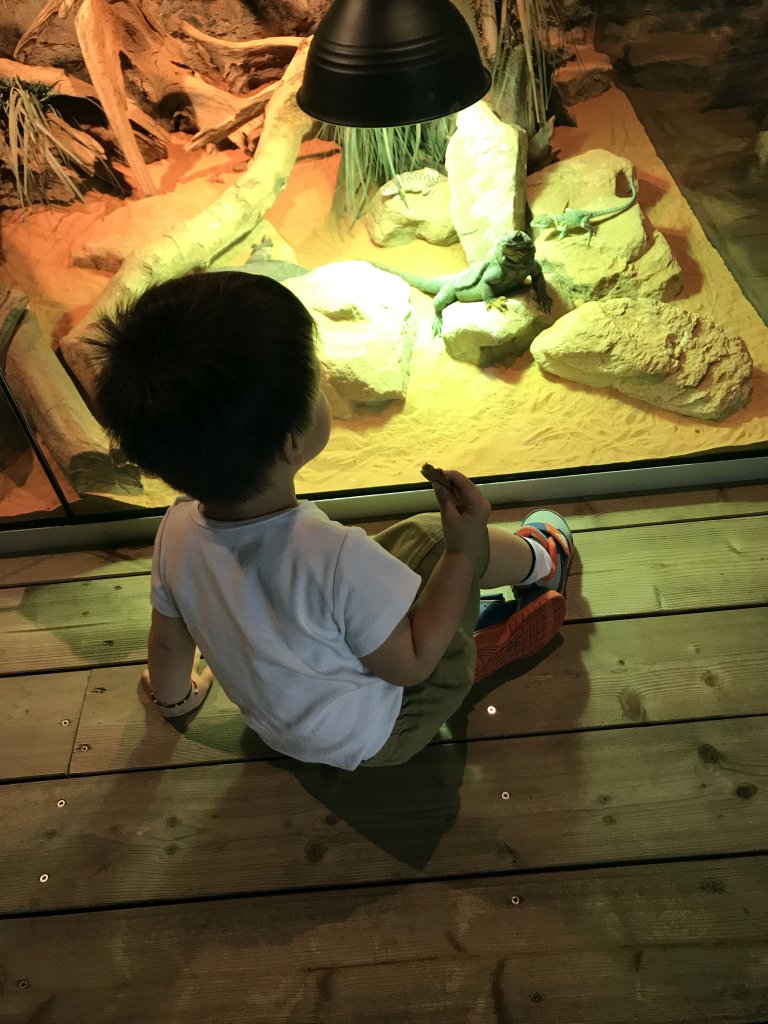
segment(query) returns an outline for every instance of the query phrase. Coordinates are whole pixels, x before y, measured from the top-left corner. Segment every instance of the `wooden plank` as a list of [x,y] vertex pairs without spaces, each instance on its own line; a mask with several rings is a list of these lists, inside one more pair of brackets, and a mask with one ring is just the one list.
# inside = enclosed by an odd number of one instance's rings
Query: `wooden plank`
[[[108,576],[117,577],[149,571],[153,545],[141,545],[104,550],[55,553],[44,553],[33,555],[0,558],[0,587],[17,586],[48,582],[70,581]],[[66,539],[66,530],[62,534]]]
[[768,1015],[768,858],[754,857],[736,860],[636,866],[589,871],[247,899],[3,921],[0,949],[8,983],[3,996],[6,1024],[48,1020],[70,1024],[93,1018],[105,1024],[136,1024],[155,1019],[167,1024],[218,1024],[259,1020],[275,1024],[413,1024],[437,1021],[479,1024],[534,1020],[543,1024],[740,1024]]
[[146,645],[150,614],[148,576],[124,577],[119,582],[109,579],[2,589],[0,593],[0,635],[3,639],[2,672],[29,673],[53,669],[70,669],[115,662],[138,661],[146,659]]
[[585,533],[576,537],[576,553],[568,587],[568,620],[608,616],[655,614],[661,612],[740,606],[768,602],[768,515],[742,518],[640,527],[604,532]]
[[768,719],[750,718],[429,747],[405,766],[351,773],[286,761],[265,761],[15,784],[1,786],[0,912],[11,914],[395,880],[457,877],[533,869],[768,851]]
[[[583,531],[689,521],[760,514],[768,512],[768,484],[754,484],[709,489],[643,494],[554,503],[554,507],[564,516],[574,531]],[[521,519],[536,507],[529,504],[493,509],[489,521],[500,524],[509,523],[516,529]],[[380,520],[360,524],[374,532],[396,520]]]
[[[475,688],[473,695],[477,710],[470,717],[472,737],[519,733],[538,733],[641,723],[654,723],[768,713],[768,607],[763,607],[566,625],[553,645],[531,661],[512,664]],[[495,713],[488,715],[488,705],[495,707]]]
[[274,758],[278,756],[246,726],[238,710],[227,698],[219,685],[215,683],[203,707],[188,721],[163,719],[138,684],[140,668],[136,665],[93,669],[86,694],[70,768],[72,774],[125,770],[129,768],[159,767]]
[[0,780],[17,779],[46,775],[66,775],[68,768],[89,673],[81,671],[52,675],[0,678],[0,697],[3,711],[0,717]]
[[[757,484],[673,493],[661,493],[557,503],[557,508],[576,531],[759,514],[768,512],[768,485]],[[38,583],[138,574],[149,571],[152,545],[142,545],[111,550],[65,552],[0,558],[0,586],[22,586]],[[516,527],[531,505],[496,508],[491,515],[492,523],[511,523]],[[378,532],[398,519],[389,518],[357,522],[370,533]]]
[[[493,738],[633,724],[768,713],[768,607],[746,609],[569,625],[562,630],[562,639],[539,657],[509,667],[476,688],[466,706],[443,731],[442,739]],[[183,727],[159,716],[138,687],[139,668],[132,666],[93,669],[83,705],[70,771],[75,774],[126,769],[271,758],[276,755],[249,730],[217,684],[203,707]]]
[[[577,549],[568,589],[568,620],[637,615],[725,607],[741,607],[768,602],[768,574],[759,567],[768,561],[768,515],[590,532],[577,536]],[[0,634],[6,639],[2,671],[28,673],[50,669],[67,669],[140,660],[146,657],[146,634],[149,617],[149,577],[137,576],[119,580],[101,579],[0,590]]]

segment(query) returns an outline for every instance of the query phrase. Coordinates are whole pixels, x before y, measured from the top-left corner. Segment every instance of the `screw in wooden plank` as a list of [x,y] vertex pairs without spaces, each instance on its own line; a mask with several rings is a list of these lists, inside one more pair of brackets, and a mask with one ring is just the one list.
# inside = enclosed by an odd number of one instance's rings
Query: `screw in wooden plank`
[[39,877],[39,881],[44,884],[45,883],[47,883],[49,879],[49,876],[46,872]]
[[79,748],[80,752],[87,752],[90,750],[90,746],[87,744],[81,744]]
[[63,719],[60,724],[65,727],[69,725],[71,720],[67,719]]
[[516,895],[515,895],[510,898],[510,902],[511,904],[516,906],[520,905],[521,901],[520,897]]
[[20,979],[17,983],[17,988],[20,990],[26,990],[29,986],[29,981],[25,979]]
[[66,804],[66,800],[64,799],[59,799],[57,802],[57,807],[59,808],[63,808]]
[[106,688],[104,687],[97,687],[92,690],[93,693],[100,694],[106,692]]
[[505,791],[501,793],[501,798],[504,800],[508,800],[510,795],[509,792]]
[[489,715],[495,715],[497,710],[495,706],[492,705],[488,706],[487,711]]

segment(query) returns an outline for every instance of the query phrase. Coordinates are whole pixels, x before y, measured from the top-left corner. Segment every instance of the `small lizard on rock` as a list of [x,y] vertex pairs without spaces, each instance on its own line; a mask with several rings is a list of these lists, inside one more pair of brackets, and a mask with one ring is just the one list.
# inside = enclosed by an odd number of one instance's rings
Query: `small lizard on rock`
[[540,265],[535,259],[535,246],[529,235],[522,231],[505,232],[494,247],[489,258],[473,262],[468,268],[456,274],[432,278],[422,277],[390,268],[382,268],[401,277],[408,283],[426,293],[435,296],[434,307],[433,333],[438,336],[442,329],[442,311],[455,301],[465,302],[484,301],[488,308],[506,309],[506,294],[520,287],[530,275],[538,305],[547,313],[551,307],[551,300],[546,290],[546,283]]
[[630,197],[622,203],[614,207],[600,210],[586,210],[567,207],[564,212],[556,215],[545,213],[535,215],[531,222],[531,227],[538,229],[556,228],[558,232],[558,239],[564,239],[567,233],[576,230],[585,230],[588,234],[588,245],[595,232],[591,222],[598,218],[608,218],[617,216],[631,207],[636,202],[638,191],[637,181],[633,177],[630,182]]

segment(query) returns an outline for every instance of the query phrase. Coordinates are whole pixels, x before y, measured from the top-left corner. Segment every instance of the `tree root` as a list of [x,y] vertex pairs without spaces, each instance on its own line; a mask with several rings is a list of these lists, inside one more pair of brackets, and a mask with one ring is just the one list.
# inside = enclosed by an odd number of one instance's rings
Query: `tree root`
[[208,266],[215,258],[256,227],[284,187],[296,160],[302,139],[312,126],[312,119],[297,107],[296,94],[301,83],[310,39],[301,43],[266,108],[263,132],[258,148],[247,169],[236,183],[225,191],[205,210],[130,256],[84,319],[60,342],[64,359],[87,393],[92,393],[100,345],[92,336],[100,315],[113,313],[116,308],[134,300],[150,286]]

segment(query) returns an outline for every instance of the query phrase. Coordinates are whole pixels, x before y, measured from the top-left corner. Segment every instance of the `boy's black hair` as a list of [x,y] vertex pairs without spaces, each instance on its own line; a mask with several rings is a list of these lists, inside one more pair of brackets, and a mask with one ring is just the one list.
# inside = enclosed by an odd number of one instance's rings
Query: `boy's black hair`
[[315,346],[316,326],[308,310],[286,287],[268,278],[239,272],[217,272],[184,277],[149,288],[138,300],[99,321],[100,336],[91,339],[100,349],[94,398],[95,414],[130,459],[177,490],[207,503],[234,503],[250,498],[264,489],[289,433],[302,434],[311,424],[319,383]]

